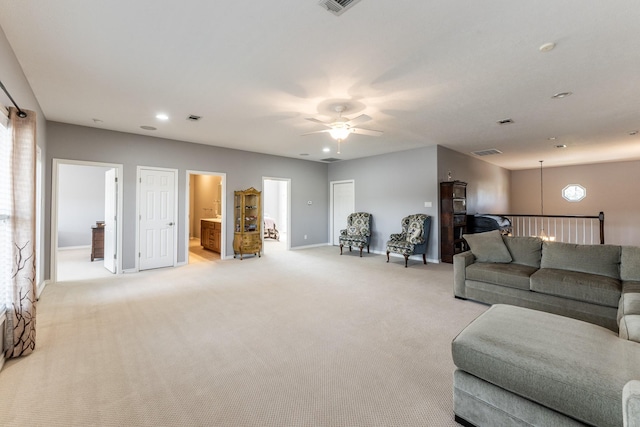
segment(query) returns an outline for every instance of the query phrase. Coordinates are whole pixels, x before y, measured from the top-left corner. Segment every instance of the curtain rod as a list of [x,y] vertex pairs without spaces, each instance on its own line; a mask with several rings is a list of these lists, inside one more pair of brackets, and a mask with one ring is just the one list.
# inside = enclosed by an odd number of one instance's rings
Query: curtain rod
[[0,87],[5,93],[16,108],[18,111],[18,116],[22,118],[23,118],[27,117],[27,113],[20,109],[20,108],[10,94],[2,82],[0,80]]

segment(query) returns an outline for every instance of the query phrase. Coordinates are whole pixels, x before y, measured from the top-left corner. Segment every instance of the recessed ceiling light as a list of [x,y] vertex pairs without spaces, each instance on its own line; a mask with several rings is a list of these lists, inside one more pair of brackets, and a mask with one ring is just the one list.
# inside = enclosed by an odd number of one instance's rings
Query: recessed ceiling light
[[301,153],[300,156],[309,156],[309,154],[307,153]]
[[554,148],[564,148],[568,147],[564,144],[559,144],[554,146],[556,147]]
[[159,120],[165,121],[169,119],[168,115],[163,113],[160,113],[156,115],[156,118]]
[[330,152],[330,148],[326,147],[324,149],[323,147],[323,152]]
[[145,130],[154,131],[158,129],[152,126],[148,126],[144,125],[142,126],[140,126],[140,128]]
[[559,99],[567,97],[573,94],[571,93],[573,92],[561,92],[553,95],[552,98],[557,99]]
[[547,52],[552,50],[555,48],[556,44],[552,42],[548,42],[550,43],[546,43],[540,46],[539,49],[542,52]]
[[549,137],[548,140],[550,141],[554,141],[558,138],[556,137]]
[[93,123],[102,123],[103,121],[103,120],[96,118],[91,119],[95,122]]

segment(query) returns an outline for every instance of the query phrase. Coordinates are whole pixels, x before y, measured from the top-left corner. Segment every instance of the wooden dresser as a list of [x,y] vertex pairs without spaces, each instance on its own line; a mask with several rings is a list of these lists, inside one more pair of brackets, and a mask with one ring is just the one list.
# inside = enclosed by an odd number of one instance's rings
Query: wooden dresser
[[92,228],[92,238],[91,259],[92,263],[96,258],[104,258],[104,227],[94,226]]
[[208,220],[201,220],[201,245],[205,248],[213,251],[219,253],[221,252],[221,222],[214,221]]

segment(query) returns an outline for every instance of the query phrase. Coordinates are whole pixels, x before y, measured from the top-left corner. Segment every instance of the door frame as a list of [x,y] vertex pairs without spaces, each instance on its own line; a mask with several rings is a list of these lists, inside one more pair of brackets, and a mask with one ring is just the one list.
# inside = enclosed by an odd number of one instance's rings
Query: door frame
[[330,181],[330,197],[329,220],[329,245],[338,245],[340,242],[334,242],[334,186],[337,184],[342,184],[351,183],[353,186],[353,210],[355,213],[355,182],[354,178],[349,180]]
[[189,229],[191,220],[190,215],[190,175],[198,175],[221,176],[221,202],[220,209],[222,217],[221,228],[221,246],[220,259],[224,261],[226,254],[226,230],[227,218],[228,216],[226,212],[226,173],[220,172],[188,170],[186,172],[185,195],[185,221],[184,228],[185,240],[184,238],[185,248],[184,253],[185,264],[188,264],[189,256]]
[[174,211],[173,213],[176,226],[172,227],[173,231],[173,237],[174,241],[172,259],[172,267],[177,267],[178,225],[178,173],[178,169],[172,168],[167,168],[137,165],[136,172],[136,212],[135,219],[135,253],[135,271],[140,273],[140,219],[141,175],[141,171],[144,169],[166,172],[174,172]]
[[117,187],[117,199],[116,219],[118,226],[116,232],[116,274],[122,274],[122,250],[123,186],[123,174],[124,168],[122,164],[75,160],[54,158],[52,168],[51,207],[50,272],[50,280],[52,284],[57,282],[58,237],[58,218],[59,196],[59,169],[60,165],[77,165],[84,166],[107,167],[116,169],[118,178]]
[[[291,224],[292,220],[291,215],[291,178],[286,178],[272,177],[262,176],[262,192],[263,190],[262,199],[263,201],[261,205],[262,210],[261,215],[263,222],[261,229],[264,227],[264,194],[265,182],[266,180],[286,182],[287,204],[287,226],[286,233],[287,237],[286,246],[286,251],[291,250]],[[262,234],[261,238],[263,239],[262,247],[264,251],[264,230],[262,230]]]

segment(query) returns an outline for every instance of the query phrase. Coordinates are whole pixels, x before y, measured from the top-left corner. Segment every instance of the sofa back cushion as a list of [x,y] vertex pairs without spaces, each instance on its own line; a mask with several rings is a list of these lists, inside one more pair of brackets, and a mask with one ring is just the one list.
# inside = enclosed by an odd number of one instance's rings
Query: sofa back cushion
[[640,247],[626,246],[621,247],[621,258],[620,275],[622,280],[629,281],[640,281]]
[[545,241],[542,245],[542,249],[541,268],[549,268],[567,270],[606,276],[611,278],[620,279],[620,269],[621,247],[612,245],[585,245]]
[[468,244],[472,253],[478,262],[500,263],[508,263],[512,261],[512,258],[502,238],[499,230],[494,230],[492,231],[474,234],[466,234],[462,236]]
[[502,236],[504,242],[511,255],[513,263],[538,268],[540,268],[541,262],[542,239],[538,237],[524,237]]

